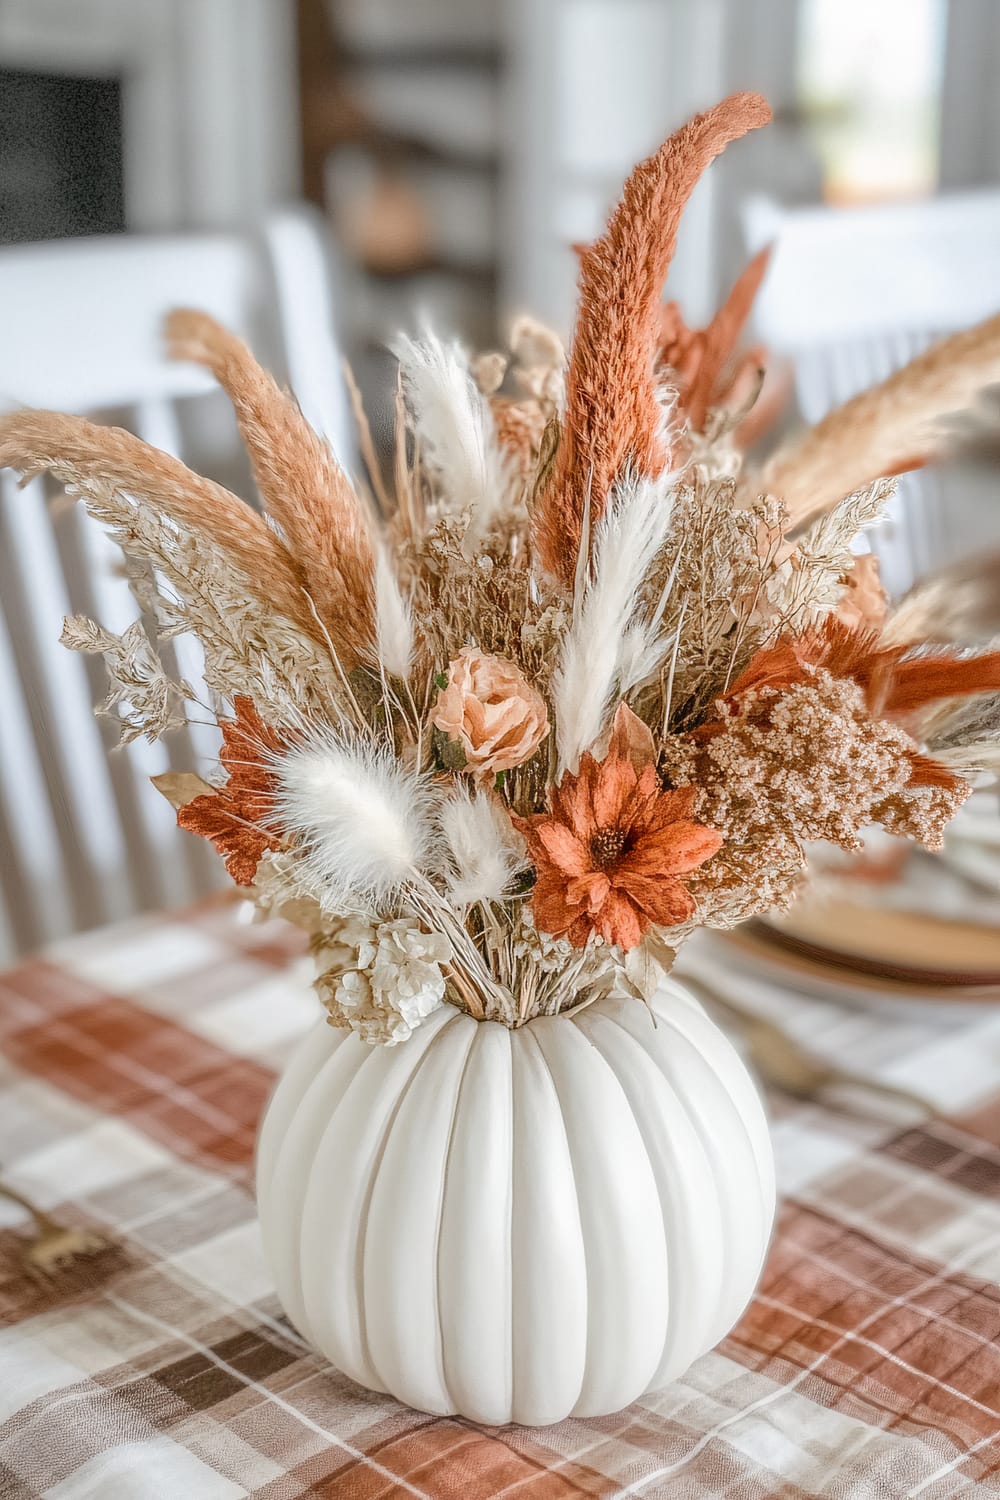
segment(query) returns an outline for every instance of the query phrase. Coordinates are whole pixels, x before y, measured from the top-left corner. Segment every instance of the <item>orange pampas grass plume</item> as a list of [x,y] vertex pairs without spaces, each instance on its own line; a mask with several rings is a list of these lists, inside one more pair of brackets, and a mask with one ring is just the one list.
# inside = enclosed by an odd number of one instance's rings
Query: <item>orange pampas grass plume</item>
[[292,557],[256,511],[222,486],[194,473],[180,461],[121,428],[101,426],[78,416],[27,408],[0,415],[0,466],[13,468],[27,478],[49,470],[65,485],[82,487],[105,484],[147,503],[157,513],[212,540],[246,579],[251,591],[314,638],[321,634],[309,613]]
[[729,142],[770,120],[770,108],[759,94],[736,94],[688,122],[631,174],[604,235],[581,253],[579,311],[567,373],[565,414],[553,471],[535,507],[535,540],[542,565],[569,586],[573,579],[588,494],[592,521],[601,516],[609,491],[627,465],[643,477],[656,477],[669,462],[654,378],[654,363],[660,332],[660,295],[674,252],[681,213],[702,172]]
[[374,620],[374,550],[367,516],[350,482],[325,441],[311,429],[295,402],[257,362],[246,344],[204,312],[178,308],[167,319],[166,330],[170,354],[208,367],[230,398],[266,510],[282,529],[299,570],[302,584],[349,671],[372,652],[376,635]]

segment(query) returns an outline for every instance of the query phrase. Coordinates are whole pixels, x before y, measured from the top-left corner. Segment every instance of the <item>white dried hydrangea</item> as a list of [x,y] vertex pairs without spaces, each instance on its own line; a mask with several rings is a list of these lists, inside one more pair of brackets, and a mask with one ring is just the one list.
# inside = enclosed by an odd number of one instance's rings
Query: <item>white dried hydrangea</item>
[[315,986],[334,1024],[349,1027],[371,1044],[393,1045],[408,1038],[424,1019],[443,1003],[447,983],[441,966],[452,956],[449,942],[442,934],[424,932],[414,920],[402,919],[381,922],[354,915],[338,923],[315,951],[320,972]]

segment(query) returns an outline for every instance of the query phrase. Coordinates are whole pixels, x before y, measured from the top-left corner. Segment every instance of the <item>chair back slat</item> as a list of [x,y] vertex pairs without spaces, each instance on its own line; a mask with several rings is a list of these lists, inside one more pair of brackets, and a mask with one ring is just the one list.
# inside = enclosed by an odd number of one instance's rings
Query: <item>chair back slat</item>
[[[92,715],[108,691],[102,660],[65,650],[58,641],[63,615],[84,613],[120,635],[141,613],[122,571],[120,553],[98,524],[41,480],[20,491],[10,473],[0,475],[0,730],[3,776],[0,782],[0,962],[68,933],[147,909],[187,902],[227,883],[211,846],[178,831],[174,812],[149,783],[149,777],[167,770],[209,769],[218,761],[219,731],[211,722],[201,645],[189,634],[160,644],[167,667],[190,684],[199,702],[186,705],[187,725],[152,745],[141,739],[117,750],[118,725]],[[251,342],[260,358],[289,380],[304,409],[344,456],[352,449],[317,221],[286,211],[273,228],[244,239],[233,236],[115,236],[0,249],[0,303],[4,310],[0,357],[0,409],[18,403],[74,411],[124,426],[154,445],[242,490],[246,470],[226,404],[203,369],[164,358],[162,324],[170,307],[202,307]]]
[[0,610],[0,690],[5,710],[0,715],[0,846],[0,908],[3,912],[3,933],[9,952],[28,950],[73,929],[76,923],[73,900],[50,791],[37,750],[35,729],[15,657],[5,611]]
[[[929,201],[858,208],[785,209],[769,199],[751,198],[744,207],[744,230],[751,250],[773,243],[772,261],[754,309],[755,333],[776,354],[794,360],[796,393],[801,414],[808,423],[819,422],[831,409],[898,370],[940,337],[1000,312],[996,266],[1000,258],[1000,191],[945,195]],[[954,477],[928,469],[902,476],[886,524],[869,533],[889,593],[901,595],[915,579],[977,546],[979,540],[954,522],[945,503]]]
[[[149,778],[171,769],[173,759],[167,739],[150,744],[141,737],[128,745],[117,747],[118,729],[112,720],[103,719],[105,751],[127,851],[129,874],[137,904],[142,908],[177,905],[195,898],[201,888],[187,868],[187,840],[179,835],[171,807],[150,787]],[[121,635],[135,619],[139,611],[121,571],[121,554],[101,528],[78,506],[60,518],[56,528],[62,547],[63,566],[74,609],[100,621],[105,627]],[[108,689],[103,662],[98,657],[85,657],[93,703],[100,703]]]
[[213,388],[210,376],[193,365],[163,359],[162,319],[172,305],[205,308],[235,330],[248,333],[258,268],[243,242],[233,236],[123,236],[55,241],[40,245],[5,247],[0,254],[0,300],[3,306],[3,346],[0,350],[0,405],[21,404],[84,412],[109,410],[152,396],[179,398],[205,394]]
[[86,666],[78,656],[63,649],[58,640],[58,622],[72,611],[42,483],[37,481],[18,491],[7,474],[3,480],[3,512],[0,545],[0,583],[15,662],[30,717],[37,755],[54,813],[77,922],[87,926],[125,914],[129,907],[125,889],[125,848],[100,731],[93,718]]

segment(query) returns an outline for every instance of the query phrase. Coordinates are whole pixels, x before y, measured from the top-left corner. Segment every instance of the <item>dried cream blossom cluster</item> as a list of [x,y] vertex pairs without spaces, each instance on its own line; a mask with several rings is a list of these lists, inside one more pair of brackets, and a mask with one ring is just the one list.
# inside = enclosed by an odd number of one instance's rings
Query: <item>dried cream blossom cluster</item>
[[942,826],[972,788],[910,787],[914,742],[901,727],[869,714],[861,688],[851,679],[837,678],[820,667],[806,681],[780,689],[765,686],[742,694],[735,702],[720,705],[725,717],[714,732],[698,737],[675,737],[664,746],[663,768],[674,783],[697,787],[697,817],[726,832],[724,848],[692,877],[691,886],[703,921],[724,926],[786,903],[804,874],[807,844],[825,841],[851,852],[862,848],[861,832],[874,822],[894,821],[896,831],[934,847]]
[[446,980],[443,970],[451,955],[450,943],[440,934],[424,932],[413,920],[401,919],[380,922],[354,915],[332,926],[328,933],[313,946],[318,971],[317,990],[333,1025],[348,1026],[368,1042],[392,1045],[405,1040],[445,1000]]
[[[511,939],[511,950],[516,959],[527,960],[543,973],[559,973],[572,959],[575,953],[572,944],[564,937],[556,937],[537,928],[530,909],[523,909],[519,921],[514,927]],[[602,940],[594,939],[594,947],[598,946]]]
[[909,786],[888,796],[872,808],[872,821],[895,836],[920,842],[930,850],[942,849],[947,825],[974,791],[972,782],[960,780],[946,785],[929,785]]

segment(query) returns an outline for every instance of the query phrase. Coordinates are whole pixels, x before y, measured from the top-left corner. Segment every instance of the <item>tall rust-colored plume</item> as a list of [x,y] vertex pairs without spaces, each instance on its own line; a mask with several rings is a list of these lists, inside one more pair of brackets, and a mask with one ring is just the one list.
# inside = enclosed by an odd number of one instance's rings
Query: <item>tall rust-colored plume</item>
[[603,236],[581,253],[579,312],[567,372],[565,414],[553,470],[535,506],[535,538],[542,565],[569,586],[574,574],[588,494],[592,520],[601,516],[611,487],[627,465],[642,477],[660,474],[669,461],[653,370],[660,329],[660,295],[674,251],[681,213],[702,172],[730,141],[769,121],[770,108],[758,94],[736,94],[688,122],[632,173]]
[[220,485],[195,474],[180,461],[121,428],[97,425],[81,417],[43,410],[24,409],[0,415],[0,467],[11,467],[27,477],[49,470],[65,485],[85,487],[104,483],[146,502],[160,514],[213,540],[233,565],[245,576],[251,591],[309,634],[321,638],[302,591],[296,568],[286,548],[254,509]]
[[937,457],[946,445],[942,419],[968,409],[982,390],[1000,380],[1000,314],[940,341],[883,382],[851,399],[779,451],[767,466],[764,477],[769,490],[783,501],[795,526],[820,514],[845,496],[876,479],[919,467]]
[[352,485],[327,444],[307,423],[296,403],[257,362],[245,343],[203,312],[179,308],[168,317],[166,329],[170,355],[206,365],[230,397],[266,510],[283,530],[304,586],[348,670],[370,652],[375,639],[374,608],[374,548],[367,515]]

